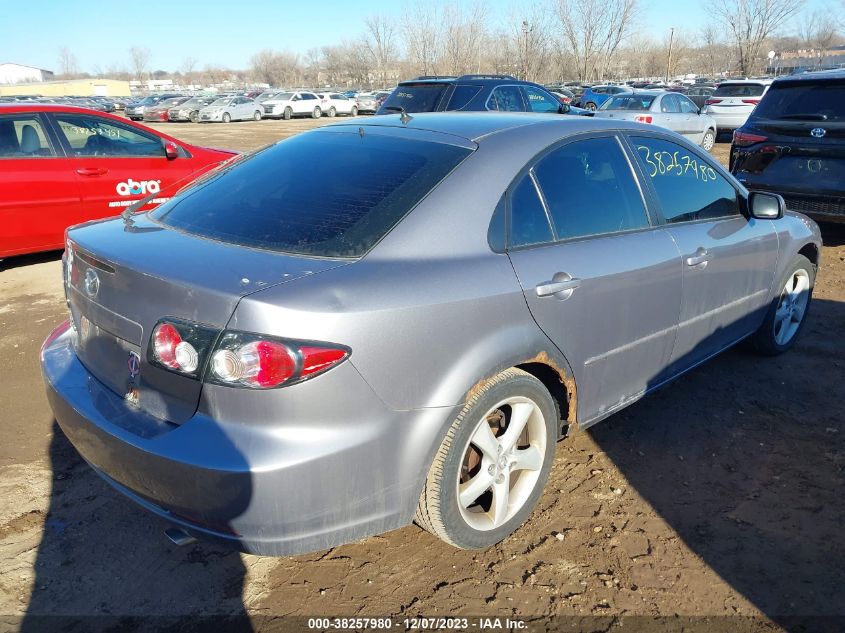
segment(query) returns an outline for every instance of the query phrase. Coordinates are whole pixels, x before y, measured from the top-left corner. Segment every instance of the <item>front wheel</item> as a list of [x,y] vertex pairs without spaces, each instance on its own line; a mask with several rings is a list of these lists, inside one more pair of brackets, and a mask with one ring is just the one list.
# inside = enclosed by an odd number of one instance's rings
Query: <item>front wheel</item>
[[283,118],[286,120],[290,120],[292,117],[292,108],[288,106],[284,109],[283,114]]
[[317,119],[321,117],[322,113],[322,112],[319,106],[318,106],[313,109],[312,114],[312,118]]
[[222,121],[223,123],[227,123],[231,122],[231,117],[229,113],[227,112],[222,115]]
[[715,143],[715,138],[716,136],[714,130],[708,129],[705,133],[701,143],[701,147],[706,151],[711,151]]
[[785,352],[793,346],[804,324],[811,302],[816,270],[815,266],[803,255],[797,255],[787,270],[785,277],[779,285],[780,293],[772,302],[761,326],[751,339],[757,350],[766,355],[777,355]]
[[192,111],[189,116],[191,122],[196,124],[199,120],[199,115],[198,111]]
[[358,113],[358,108],[355,106],[353,106],[351,112],[351,116],[353,117],[357,117]]
[[429,532],[458,548],[472,549],[489,547],[507,537],[526,520],[537,502],[548,477],[558,436],[558,418],[556,406],[548,391],[540,381],[524,371],[512,368],[491,379],[467,403],[450,428],[437,453],[426,480],[416,513],[416,522]]
[[253,119],[256,121],[260,121],[262,117],[262,115],[260,111],[255,111],[254,114]]
[[592,102],[589,102],[584,106],[586,110],[592,111],[596,111],[598,109],[597,108],[596,104]]
[[335,107],[332,106],[328,111],[328,113],[327,113],[330,118],[334,118],[336,115],[336,111]]

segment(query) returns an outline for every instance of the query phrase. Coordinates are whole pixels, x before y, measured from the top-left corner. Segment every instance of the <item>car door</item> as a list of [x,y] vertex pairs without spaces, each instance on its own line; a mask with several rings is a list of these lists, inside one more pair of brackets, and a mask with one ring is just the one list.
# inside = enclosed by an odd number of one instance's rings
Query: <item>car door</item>
[[232,118],[235,120],[244,120],[246,117],[246,105],[248,100],[244,97],[236,97],[232,102]]
[[544,90],[530,86],[522,86],[525,101],[528,105],[529,111],[539,113],[559,113],[561,104],[559,100],[549,93]]
[[508,192],[510,215],[508,251],[529,308],[538,324],[569,361],[578,386],[578,417],[582,424],[600,419],[644,394],[669,361],[675,337],[681,298],[681,261],[676,245],[666,230],[651,223],[641,190],[619,139],[613,133],[568,141],[540,157]]
[[694,102],[684,95],[678,94],[676,98],[680,107],[684,130],[682,134],[688,138],[692,142],[699,145],[703,139],[703,135],[706,129],[705,123],[700,115],[698,106],[696,106]]
[[680,104],[675,93],[665,93],[660,97],[659,106],[660,112],[659,117],[660,125],[677,133],[683,134],[684,124],[683,117],[680,110]]
[[673,352],[670,373],[677,373],[698,363],[754,331],[762,320],[773,281],[773,274],[778,254],[778,240],[773,221],[749,218],[743,214],[744,202],[743,195],[715,162],[703,153],[664,137],[632,136],[631,141],[657,201],[668,231],[677,244],[683,260],[683,294],[677,341]]
[[73,112],[48,114],[65,151],[75,164],[74,170],[82,197],[85,220],[100,218],[118,214],[122,209],[147,196],[163,191],[170,185],[184,180],[196,169],[187,154],[171,160],[166,157],[162,139],[140,128],[109,118]]
[[303,114],[311,114],[315,107],[319,106],[319,100],[314,94],[302,92],[304,93],[300,93],[300,99],[299,103],[300,107],[296,112]]
[[0,257],[62,247],[65,228],[83,220],[81,198],[73,163],[64,154],[56,139],[49,134],[49,128],[42,114],[28,112],[0,115]]

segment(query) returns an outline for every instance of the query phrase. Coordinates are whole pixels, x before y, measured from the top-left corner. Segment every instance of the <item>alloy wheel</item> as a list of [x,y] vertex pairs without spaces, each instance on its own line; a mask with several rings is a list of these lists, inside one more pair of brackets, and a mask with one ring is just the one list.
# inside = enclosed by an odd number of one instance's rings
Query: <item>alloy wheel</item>
[[780,345],[785,345],[794,337],[800,326],[805,314],[809,299],[810,283],[808,271],[799,268],[788,279],[782,291],[775,314],[774,323],[774,335],[776,342]]

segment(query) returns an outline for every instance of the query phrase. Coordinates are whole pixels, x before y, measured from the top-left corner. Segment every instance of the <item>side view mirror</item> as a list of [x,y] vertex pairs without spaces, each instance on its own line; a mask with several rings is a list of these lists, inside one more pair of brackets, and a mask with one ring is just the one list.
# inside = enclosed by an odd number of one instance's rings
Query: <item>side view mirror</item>
[[766,220],[771,220],[783,218],[785,207],[785,203],[783,199],[780,195],[766,192],[751,192],[748,199],[748,204],[750,216],[757,219]]
[[559,105],[558,112],[561,114],[565,114],[569,112],[571,108],[569,104],[564,104]]
[[164,142],[165,155],[168,160],[172,160],[178,158],[180,155],[180,149],[175,143],[168,141]]

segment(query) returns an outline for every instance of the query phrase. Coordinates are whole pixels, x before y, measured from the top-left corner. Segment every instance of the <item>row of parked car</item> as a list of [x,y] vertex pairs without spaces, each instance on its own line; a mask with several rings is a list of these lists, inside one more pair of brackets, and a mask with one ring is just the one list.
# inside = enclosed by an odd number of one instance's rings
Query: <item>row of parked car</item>
[[154,122],[174,121],[209,122],[227,122],[241,120],[259,120],[264,118],[290,119],[295,117],[350,116],[375,112],[388,93],[321,92],[306,90],[275,90],[220,95],[185,95],[174,93],[164,93],[147,96],[126,106],[125,115],[132,120]]

